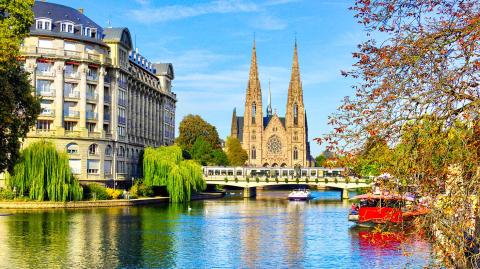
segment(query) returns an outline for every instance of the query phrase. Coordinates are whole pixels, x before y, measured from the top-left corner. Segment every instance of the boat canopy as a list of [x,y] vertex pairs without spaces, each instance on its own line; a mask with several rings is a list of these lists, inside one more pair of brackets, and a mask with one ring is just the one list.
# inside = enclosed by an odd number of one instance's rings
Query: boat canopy
[[370,193],[366,194],[356,195],[349,200],[364,199],[370,200],[373,199],[392,200],[399,200],[414,201],[414,198],[409,196],[405,196],[392,194],[387,195],[383,194],[374,194]]

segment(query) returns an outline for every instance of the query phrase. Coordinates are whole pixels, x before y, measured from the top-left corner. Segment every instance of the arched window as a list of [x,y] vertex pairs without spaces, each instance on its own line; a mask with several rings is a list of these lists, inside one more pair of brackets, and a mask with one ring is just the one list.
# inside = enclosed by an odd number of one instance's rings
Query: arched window
[[105,156],[111,156],[112,154],[112,147],[111,145],[107,145],[105,149]]
[[255,141],[256,139],[256,131],[254,130],[252,130],[252,141]]
[[96,144],[91,144],[89,147],[89,155],[97,155],[98,153],[98,145]]
[[295,102],[293,109],[294,119],[294,124],[297,125],[298,123],[298,106]]
[[251,151],[251,159],[256,159],[256,149],[254,146]]
[[69,143],[68,145],[67,143],[66,149],[68,154],[78,154],[79,149],[78,144],[74,143]]
[[293,154],[293,158],[294,160],[298,160],[298,151],[297,147],[294,147]]
[[252,124],[255,124],[256,110],[256,103],[254,102],[253,101],[251,114],[252,116]]
[[120,146],[118,152],[118,156],[120,157],[124,157],[125,155],[125,150],[123,146]]

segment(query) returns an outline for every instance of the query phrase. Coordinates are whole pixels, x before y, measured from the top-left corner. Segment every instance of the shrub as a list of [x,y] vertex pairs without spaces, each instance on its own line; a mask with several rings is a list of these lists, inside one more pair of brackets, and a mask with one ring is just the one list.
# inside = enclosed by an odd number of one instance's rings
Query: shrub
[[228,182],[228,178],[226,177],[225,176],[224,180],[227,184]]
[[119,190],[115,190],[112,194],[111,198],[114,199],[119,199],[122,195],[123,191]]
[[285,178],[284,182],[285,180],[285,183],[288,183],[288,178]]
[[266,183],[269,183],[269,178],[268,177],[265,179]]
[[7,188],[0,188],[0,200],[10,200],[14,199],[14,195],[13,191]]
[[92,183],[85,186],[85,194],[87,198],[87,199],[100,200],[108,200],[110,196],[109,195],[106,188],[103,186],[97,183]]
[[359,181],[358,177],[355,181],[355,182],[358,186],[359,183]]
[[255,179],[258,184],[260,180],[257,176],[256,179]]
[[327,185],[329,182],[328,178],[325,178],[324,181]]
[[275,182],[278,184],[279,183],[279,179],[277,178],[275,178]]
[[315,183],[317,183],[318,185],[319,179],[317,178],[315,178]]
[[369,184],[373,181],[369,178],[367,178],[365,182],[367,184]]
[[306,183],[309,183],[309,179],[308,176],[305,180]]
[[138,197],[153,197],[154,195],[153,187],[152,186],[148,186],[138,181],[134,185],[130,190],[130,198],[134,199],[133,198],[133,197],[137,198]]
[[235,177],[235,183],[238,183],[238,179],[239,178]]
[[334,181],[336,183],[338,183],[338,179],[336,177]]
[[296,178],[296,183],[299,184],[299,178]]
[[246,177],[246,182],[249,183],[250,179],[249,181],[249,177]]

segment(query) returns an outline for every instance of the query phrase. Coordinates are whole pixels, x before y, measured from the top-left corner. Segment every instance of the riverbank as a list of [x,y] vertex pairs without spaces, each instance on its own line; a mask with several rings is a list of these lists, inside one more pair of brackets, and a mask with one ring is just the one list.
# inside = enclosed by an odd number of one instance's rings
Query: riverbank
[[[153,204],[164,203],[169,203],[169,197],[153,197],[151,198],[126,199],[108,200],[86,201],[56,202],[52,202],[44,201],[46,202],[30,201],[26,202],[18,201],[0,201],[0,209],[41,209],[64,208],[83,208],[106,207],[133,206]],[[224,197],[225,194],[221,192],[200,192],[202,193],[193,194],[190,200],[195,200],[216,199]]]

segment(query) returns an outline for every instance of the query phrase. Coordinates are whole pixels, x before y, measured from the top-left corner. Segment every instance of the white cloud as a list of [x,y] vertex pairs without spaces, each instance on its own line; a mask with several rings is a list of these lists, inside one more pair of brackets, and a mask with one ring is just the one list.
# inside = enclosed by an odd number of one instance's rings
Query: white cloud
[[264,14],[257,17],[252,21],[252,25],[253,27],[265,30],[282,30],[286,28],[288,24],[284,21],[278,18],[272,16],[270,15]]
[[164,22],[177,20],[209,14],[219,14],[232,13],[251,12],[258,11],[261,7],[252,2],[247,2],[236,0],[217,0],[205,4],[187,5],[178,5],[164,6],[156,8],[148,7],[144,7],[140,9],[132,10],[131,13],[135,19],[141,22],[147,23]]

